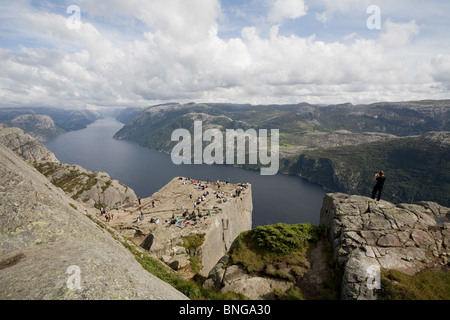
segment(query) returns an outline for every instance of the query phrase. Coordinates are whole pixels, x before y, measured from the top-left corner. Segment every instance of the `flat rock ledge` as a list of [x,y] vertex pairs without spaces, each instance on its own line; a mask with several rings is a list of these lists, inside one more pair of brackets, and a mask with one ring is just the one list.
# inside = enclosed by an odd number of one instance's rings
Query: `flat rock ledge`
[[[200,260],[200,274],[204,276],[208,275],[210,271],[227,252],[236,238],[240,233],[251,229],[253,207],[251,185],[246,183],[235,184],[216,181],[204,181],[194,180],[183,177],[176,177],[161,189],[148,198],[141,199],[133,205],[126,206],[121,210],[114,211],[114,219],[108,222],[110,226],[115,227],[123,235],[149,252],[176,271],[189,273],[192,257]],[[203,239],[194,247],[186,247],[183,240],[197,235]]]
[[380,269],[394,269],[408,274],[413,275],[424,269],[439,266],[448,266],[448,259],[450,252],[450,209],[433,202],[422,202],[415,204],[401,204],[397,205],[384,201],[376,201],[366,197],[350,195],[339,193],[325,195],[322,207],[320,221],[327,229],[327,236],[332,245],[334,258],[343,274],[341,289],[341,299],[348,300],[360,299],[365,300],[376,300],[380,287]]

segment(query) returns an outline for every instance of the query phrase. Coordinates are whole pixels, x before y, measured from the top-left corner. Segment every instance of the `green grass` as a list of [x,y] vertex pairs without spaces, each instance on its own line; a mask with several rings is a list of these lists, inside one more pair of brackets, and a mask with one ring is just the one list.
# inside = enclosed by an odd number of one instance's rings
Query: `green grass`
[[184,247],[188,250],[194,250],[201,246],[203,244],[206,234],[204,233],[202,234],[196,234],[187,236],[183,238],[183,247]]
[[308,240],[318,240],[320,234],[318,228],[310,224],[300,224],[290,225],[282,223],[278,224],[265,226],[259,226],[252,231],[252,238],[260,248],[263,248],[280,255],[286,255],[308,247]]
[[189,258],[190,263],[192,272],[195,274],[199,274],[199,271],[200,273],[202,267],[201,260],[199,257],[195,256]]
[[303,224],[291,225],[280,223],[275,225],[260,226],[250,231],[242,233],[236,240],[234,247],[232,248],[230,257],[233,264],[241,264],[249,273],[260,273],[281,278],[292,280],[297,272],[295,267],[302,266],[307,262],[307,253],[310,246],[310,242],[318,241],[322,228],[308,224]]
[[230,264],[241,264],[250,274],[255,274],[261,276],[267,276],[290,281],[295,285],[288,292],[274,291],[276,299],[285,300],[301,300],[305,299],[299,286],[299,282],[303,277],[304,272],[309,269],[308,254],[320,238],[323,232],[323,226],[314,226],[308,223],[291,225],[282,223],[272,225],[260,226],[252,230],[242,233],[236,240],[230,252]]
[[303,294],[302,293],[300,289],[296,287],[292,287],[291,289],[286,292],[282,292],[279,290],[274,290],[275,296],[277,300],[304,300]]
[[450,271],[446,270],[435,271],[431,270],[424,270],[413,276],[407,275],[395,270],[390,270],[381,272],[381,285],[382,287],[380,300],[450,300]]

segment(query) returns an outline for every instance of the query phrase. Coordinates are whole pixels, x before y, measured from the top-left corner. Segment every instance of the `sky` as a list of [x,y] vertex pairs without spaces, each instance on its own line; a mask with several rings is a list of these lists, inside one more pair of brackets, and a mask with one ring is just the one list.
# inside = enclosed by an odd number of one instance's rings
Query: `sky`
[[107,0],[72,0],[66,1],[0,0],[0,107],[25,106],[40,106],[72,108],[141,107],[170,102],[277,104],[308,103],[314,104],[365,103],[450,98],[450,1],[444,0],[258,0]]

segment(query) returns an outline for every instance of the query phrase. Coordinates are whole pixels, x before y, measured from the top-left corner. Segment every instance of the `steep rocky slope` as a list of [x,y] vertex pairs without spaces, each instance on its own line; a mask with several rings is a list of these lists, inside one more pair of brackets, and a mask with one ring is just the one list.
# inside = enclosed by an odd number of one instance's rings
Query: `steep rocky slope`
[[333,256],[337,263],[337,268],[343,272],[341,299],[377,299],[381,286],[379,274],[381,270],[395,269],[408,274],[414,275],[424,269],[440,267],[448,269],[450,250],[450,209],[433,202],[423,202],[416,204],[403,204],[397,205],[384,201],[378,202],[366,197],[335,193],[326,195],[321,212],[321,223],[327,227],[329,241],[332,245]]
[[48,150],[45,146],[40,143],[34,138],[27,134],[22,130],[18,128],[10,127],[4,124],[0,124],[0,143],[4,145],[13,151],[20,156],[27,160],[31,161],[44,162],[48,162],[57,163],[58,161],[54,154]]
[[114,209],[127,204],[137,202],[137,197],[134,191],[130,188],[113,179],[106,172],[91,172],[77,165],[73,165],[50,162],[33,162],[33,165],[43,174],[56,186],[62,189],[75,200],[81,201],[98,209],[103,208],[106,210]]
[[21,129],[0,124],[0,143],[4,145],[29,162],[49,179],[55,185],[61,188],[75,200],[79,200],[87,204],[108,210],[129,203],[137,201],[137,197],[133,190],[113,179],[106,173],[96,172],[92,172],[76,165],[61,164],[52,152],[50,152],[47,148]]
[[49,180],[9,149],[0,143],[0,299],[184,299],[184,296],[166,283],[144,271],[127,249],[107,232],[100,228],[83,213],[82,204],[75,202],[60,189],[51,184]]

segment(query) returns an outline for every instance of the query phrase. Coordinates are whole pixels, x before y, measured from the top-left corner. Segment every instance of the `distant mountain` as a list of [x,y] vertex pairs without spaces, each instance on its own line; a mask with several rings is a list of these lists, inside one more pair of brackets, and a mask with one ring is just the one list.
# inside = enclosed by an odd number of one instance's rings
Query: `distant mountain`
[[124,124],[128,123],[130,121],[136,117],[143,111],[145,110],[145,108],[141,108],[135,107],[136,108],[130,107],[129,107],[120,112],[115,118],[116,118],[116,120]]
[[66,131],[56,126],[52,118],[46,115],[32,114],[25,114],[16,117],[10,121],[10,124],[15,127],[19,128],[23,130],[39,141],[46,141],[56,137],[64,133]]
[[[436,137],[446,137],[450,127],[450,100],[427,101],[419,101],[357,105],[348,104],[321,106],[304,103],[287,105],[211,104],[174,104],[153,107],[139,111],[124,127],[115,134],[114,138],[135,141],[141,145],[170,153],[176,143],[171,141],[171,134],[176,129],[182,128],[193,132],[194,120],[203,121],[203,130],[210,128],[218,128],[223,132],[227,129],[280,129],[280,170],[285,173],[300,174],[309,179],[335,191],[352,192],[367,195],[371,188],[373,174],[377,171],[383,169],[389,173],[389,184],[385,194],[392,202],[423,200],[437,201],[448,206],[448,198],[443,200],[450,178],[439,171],[448,169],[448,144],[441,145]],[[421,143],[429,144],[426,149]],[[255,169],[254,165],[245,167]],[[436,132],[428,136],[428,132]],[[417,187],[425,184],[425,188]]]
[[283,166],[286,171],[293,174],[299,174],[311,181],[318,183],[331,190],[370,196],[375,183],[373,179],[375,173],[383,169],[387,176],[382,198],[395,203],[403,202],[434,201],[439,202],[446,206],[450,205],[450,143],[450,132],[430,132],[420,136],[399,138],[359,145],[308,151],[298,157],[284,160]]
[[41,142],[51,139],[59,135],[69,131],[73,131],[83,129],[90,124],[102,117],[100,113],[89,110],[71,110],[52,108],[2,108],[0,111],[0,122],[11,126],[20,128]]
[[124,109],[115,116],[116,120],[124,124],[126,124],[141,114],[145,110],[150,108],[154,108],[162,106],[175,105],[179,103],[166,103],[164,104],[160,104],[151,106],[146,108],[144,107],[129,107]]
[[[141,145],[167,151],[171,149],[170,137],[174,129],[183,128],[190,130],[193,126],[193,118],[201,119],[208,125],[212,127],[231,129],[235,128],[280,129],[280,144],[285,147],[321,148],[317,141],[326,141],[325,136],[330,134],[346,136],[340,142],[338,138],[332,140],[339,145],[344,145],[348,144],[349,133],[361,135],[361,142],[366,142],[364,138],[371,132],[373,142],[376,136],[383,140],[390,137],[385,135],[405,136],[420,135],[430,131],[450,131],[450,99],[441,101],[430,101],[387,103],[380,103],[368,105],[353,105],[349,104],[324,106],[316,106],[304,103],[295,105],[255,105],[217,104],[176,104],[153,107],[133,113],[133,117],[116,135],[116,139],[125,139],[137,141]],[[350,144],[359,143],[354,135]]]
[[324,127],[334,130],[343,129],[355,132],[382,132],[402,136],[420,135],[430,131],[450,131],[450,100],[427,100],[423,101],[388,103],[377,103],[365,105],[354,106],[350,104],[322,107],[317,119]]

